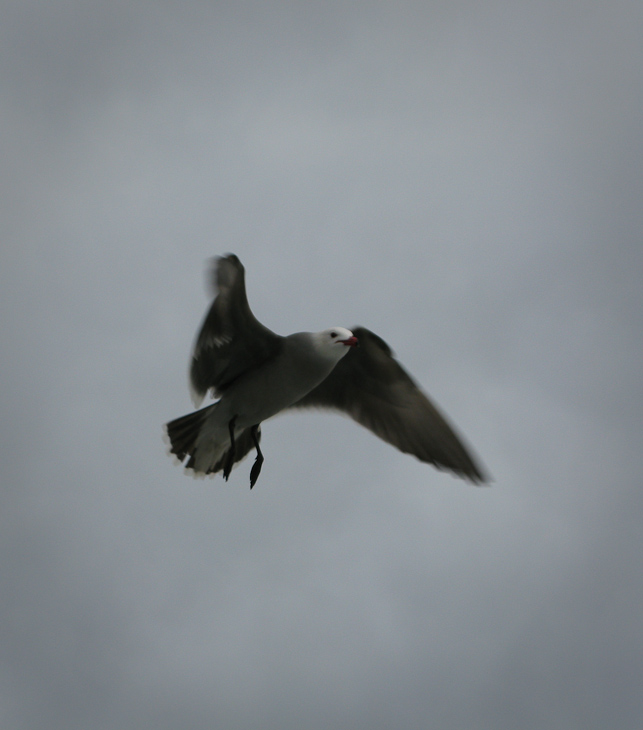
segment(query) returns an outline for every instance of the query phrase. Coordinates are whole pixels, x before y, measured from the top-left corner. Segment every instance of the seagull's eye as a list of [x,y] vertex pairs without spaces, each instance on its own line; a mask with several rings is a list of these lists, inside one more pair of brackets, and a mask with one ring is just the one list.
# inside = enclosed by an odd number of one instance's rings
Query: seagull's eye
[[334,332],[334,331],[330,333],[331,338],[336,338],[338,336],[336,332]]

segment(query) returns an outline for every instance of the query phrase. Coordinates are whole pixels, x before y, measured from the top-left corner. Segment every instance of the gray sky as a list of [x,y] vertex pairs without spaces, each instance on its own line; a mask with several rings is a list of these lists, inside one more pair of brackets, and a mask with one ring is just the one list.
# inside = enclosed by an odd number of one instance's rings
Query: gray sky
[[[23,1],[4,4],[0,28],[2,168],[0,282],[2,357],[1,478],[0,725],[9,730],[341,729],[638,730],[643,726],[642,453],[643,5],[633,2],[338,2],[311,3]],[[248,491],[249,462],[242,462],[229,480],[192,481],[166,456],[161,424],[190,410],[186,373],[189,348],[205,308],[204,260],[231,250],[245,263],[250,303],[260,320],[279,333],[361,323],[379,333],[469,440],[495,479],[492,488],[474,488],[394,450],[352,422],[330,414],[297,414],[264,423],[264,469],[256,489]]]

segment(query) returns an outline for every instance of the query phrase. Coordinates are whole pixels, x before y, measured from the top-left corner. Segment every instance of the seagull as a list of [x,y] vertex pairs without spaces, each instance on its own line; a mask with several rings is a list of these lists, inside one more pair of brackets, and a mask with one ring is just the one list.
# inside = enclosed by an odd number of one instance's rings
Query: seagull
[[190,389],[195,409],[209,392],[218,401],[167,423],[164,431],[170,451],[194,477],[221,473],[227,481],[234,466],[254,448],[256,457],[250,472],[250,489],[256,484],[264,459],[260,446],[261,423],[287,409],[316,407],[341,411],[401,451],[476,484],[486,482],[486,476],[448,422],[399,363],[384,340],[364,327],[333,327],[316,333],[302,332],[280,337],[255,319],[247,300],[244,268],[236,254],[213,258],[210,275],[214,298],[193,346],[189,376]]

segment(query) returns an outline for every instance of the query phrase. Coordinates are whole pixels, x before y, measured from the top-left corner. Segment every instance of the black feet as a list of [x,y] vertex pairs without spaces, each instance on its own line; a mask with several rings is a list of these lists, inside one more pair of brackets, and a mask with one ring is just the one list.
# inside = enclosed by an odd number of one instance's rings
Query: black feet
[[234,432],[236,416],[230,420],[228,425],[230,438],[230,445],[223,471],[223,478],[227,481],[230,475],[235,459],[235,441]]
[[257,454],[255,461],[251,469],[250,476],[250,489],[252,489],[256,482],[261,471],[264,458],[259,446],[259,425],[251,426],[251,434]]
[[[250,473],[250,488],[252,489],[256,482],[260,473],[264,459],[259,444],[260,435],[259,424],[251,427],[250,431],[253,443],[257,453],[256,458]],[[223,469],[223,477],[227,482],[235,462],[236,449],[234,432],[235,432],[236,415],[230,420],[228,424],[230,440],[230,446],[226,456],[225,463]]]

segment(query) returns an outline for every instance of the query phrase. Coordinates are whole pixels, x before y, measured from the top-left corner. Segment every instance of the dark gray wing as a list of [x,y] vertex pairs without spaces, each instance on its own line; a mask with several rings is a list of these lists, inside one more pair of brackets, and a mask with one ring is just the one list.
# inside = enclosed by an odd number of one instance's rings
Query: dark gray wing
[[190,384],[194,402],[197,406],[210,389],[217,397],[240,375],[259,366],[280,351],[283,339],[260,323],[254,316],[248,304],[245,286],[245,270],[237,256],[230,254],[213,259],[210,273],[213,290],[216,295],[197,336],[193,350],[190,369]]
[[351,330],[359,341],[359,346],[351,348],[322,383],[296,403],[293,407],[320,407],[339,409],[395,447],[441,469],[447,469],[475,483],[485,482],[487,478],[444,417],[422,392],[394,357],[390,348],[381,338],[364,328],[356,327]]

